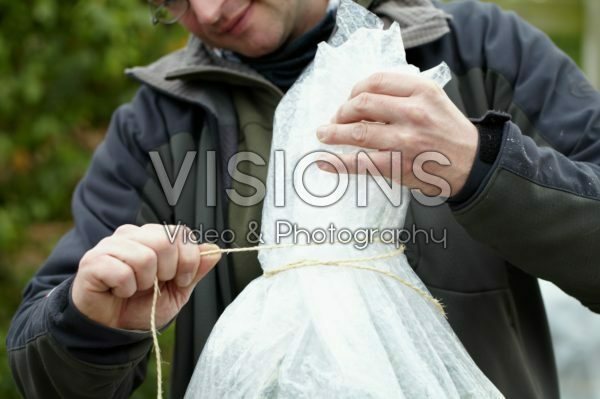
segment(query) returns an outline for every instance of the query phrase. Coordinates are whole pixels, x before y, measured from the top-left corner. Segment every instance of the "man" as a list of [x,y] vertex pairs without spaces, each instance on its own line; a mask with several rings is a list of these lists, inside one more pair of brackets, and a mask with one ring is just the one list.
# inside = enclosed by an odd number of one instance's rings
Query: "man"
[[[163,290],[157,308],[157,324],[163,328],[176,316],[176,345],[171,385],[173,397],[182,397],[202,347],[220,313],[260,271],[255,256],[223,257],[215,268],[218,256],[199,256],[212,245],[171,244],[161,223],[237,231],[235,245],[246,246],[245,235],[252,221],[260,220],[260,206],[242,207],[227,199],[223,189],[231,187],[250,196],[247,188],[224,172],[231,154],[244,149],[268,155],[274,107],[314,55],[317,43],[331,34],[336,3],[323,0],[176,0],[160,7],[154,18],[166,22],[180,21],[193,35],[186,49],[165,57],[150,66],[128,71],[142,85],[134,100],[116,111],[105,141],[96,152],[89,170],[73,196],[75,223],[25,290],[23,302],[13,321],[7,342],[12,370],[20,390],[28,397],[127,397],[143,380],[151,343],[148,330],[152,281],[157,275]],[[600,98],[571,60],[555,48],[548,38],[516,17],[493,6],[471,2],[443,5],[424,0],[358,1],[388,20],[400,21],[409,62],[425,70],[445,60],[454,74],[444,93],[420,79],[381,73],[359,84],[330,124],[315,132],[323,142],[399,151],[410,161],[423,151],[442,152],[452,165],[428,169],[449,183],[452,198],[445,204],[431,208],[412,201],[406,225],[447,234],[447,248],[428,244],[421,238],[408,246],[408,260],[436,298],[445,304],[451,326],[482,371],[509,398],[558,398],[558,387],[548,327],[536,277],[551,280],[594,312],[600,312],[600,228]],[[415,177],[409,161],[402,170],[404,184],[435,195],[433,188]],[[178,196],[164,193],[183,168],[189,172]],[[266,166],[247,163],[238,170],[264,179]],[[205,168],[214,149],[220,161],[216,176]],[[185,168],[188,151],[197,157]],[[375,127],[361,121],[385,122]]]

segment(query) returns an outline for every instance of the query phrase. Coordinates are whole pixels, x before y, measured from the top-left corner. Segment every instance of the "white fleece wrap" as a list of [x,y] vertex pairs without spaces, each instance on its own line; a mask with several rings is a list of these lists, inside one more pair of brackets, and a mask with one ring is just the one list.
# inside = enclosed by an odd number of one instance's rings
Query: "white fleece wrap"
[[[503,397],[476,366],[436,307],[409,287],[381,273],[349,267],[329,267],[313,265],[254,280],[225,311],[217,323],[202,353],[185,398],[219,399],[228,398],[338,399],[441,398],[498,398]],[[314,62],[285,96],[276,111],[272,151],[284,150],[286,158],[285,178],[286,206],[276,208],[274,199],[275,162],[270,162],[263,212],[262,231],[265,244],[276,244],[277,220],[295,223],[308,229],[325,228],[330,224],[351,229],[403,227],[409,199],[408,190],[401,187],[402,203],[395,207],[370,178],[369,187],[368,207],[358,207],[356,203],[357,176],[349,176],[349,189],[338,202],[327,207],[317,207],[303,201],[294,189],[294,167],[301,158],[314,151],[351,152],[357,148],[328,146],[317,141],[316,128],[327,122],[346,99],[355,83],[382,70],[419,74],[417,67],[407,65],[398,24],[384,31],[380,19],[348,0],[343,0],[338,11],[338,29],[329,44],[321,43]],[[365,258],[392,251],[395,246],[377,242],[362,250],[341,243],[291,247],[260,252],[259,259],[265,273],[297,261],[312,259],[326,261]],[[403,253],[391,258],[357,263],[394,275],[426,292],[426,288],[413,271]],[[322,193],[337,185],[337,175],[324,173],[313,165],[305,171],[304,178],[311,191]],[[445,64],[427,75],[441,85],[448,80],[449,72]],[[280,244],[298,244],[289,238]]]

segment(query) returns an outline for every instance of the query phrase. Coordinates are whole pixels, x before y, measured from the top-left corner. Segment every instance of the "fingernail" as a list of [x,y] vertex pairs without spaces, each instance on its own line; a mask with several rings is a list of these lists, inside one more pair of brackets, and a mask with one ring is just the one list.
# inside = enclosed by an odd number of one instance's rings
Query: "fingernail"
[[182,287],[186,287],[190,285],[193,279],[193,274],[188,272],[189,273],[183,273],[178,276],[177,277],[176,282],[178,286]]
[[317,138],[322,142],[324,142],[327,136],[327,126],[322,126],[317,129]]
[[327,162],[323,161],[317,161],[317,166],[321,169],[326,171],[330,171],[332,170],[332,166]]
[[[208,255],[206,255],[206,253],[216,251],[220,251],[221,249],[217,244],[211,243],[206,243],[208,244],[204,244],[201,253],[201,256],[216,256],[221,256],[220,253],[211,253]],[[203,252],[205,254],[203,255],[202,254]]]
[[211,251],[217,251],[221,249],[217,244],[212,243],[208,245],[210,246],[209,247],[208,250]]

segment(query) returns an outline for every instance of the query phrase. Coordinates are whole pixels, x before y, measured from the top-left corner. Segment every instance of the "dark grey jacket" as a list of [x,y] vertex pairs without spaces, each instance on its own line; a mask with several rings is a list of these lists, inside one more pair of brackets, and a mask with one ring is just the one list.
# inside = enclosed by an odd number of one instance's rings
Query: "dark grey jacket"
[[[490,110],[505,111],[513,121],[496,123],[501,145],[483,176],[471,176],[472,193],[459,201],[429,209],[412,202],[407,225],[447,233],[447,249],[421,241],[408,249],[409,261],[434,295],[446,305],[449,322],[480,368],[508,398],[558,398],[558,386],[548,326],[536,278],[551,280],[594,312],[600,312],[600,98],[576,66],[541,33],[510,13],[503,13],[493,5],[470,2],[440,6],[453,16],[450,33],[435,41],[407,51],[408,61],[425,70],[445,60],[454,73],[446,92],[467,117],[478,117]],[[13,374],[21,392],[29,398],[81,397],[98,398],[127,397],[143,380],[151,343],[148,334],[110,329],[93,323],[78,312],[70,301],[70,285],[82,255],[120,225],[182,221],[191,226],[224,228],[229,225],[223,191],[227,179],[217,178],[217,207],[207,207],[206,151],[215,149],[223,160],[237,148],[238,132],[259,127],[269,134],[272,113],[238,125],[239,104],[232,100],[232,93],[244,93],[276,103],[281,95],[278,89],[248,68],[213,57],[194,39],[186,49],[171,55],[146,68],[135,68],[129,73],[143,83],[133,101],[116,110],[106,138],[97,150],[88,171],[72,198],[75,226],[60,242],[25,290],[22,303],[12,323],[7,342]],[[172,396],[182,397],[204,342],[220,313],[235,297],[231,261],[225,258],[199,285],[176,321],[176,353],[173,361]],[[169,207],[147,153],[159,150],[173,180],[187,150],[199,152],[178,204]]]

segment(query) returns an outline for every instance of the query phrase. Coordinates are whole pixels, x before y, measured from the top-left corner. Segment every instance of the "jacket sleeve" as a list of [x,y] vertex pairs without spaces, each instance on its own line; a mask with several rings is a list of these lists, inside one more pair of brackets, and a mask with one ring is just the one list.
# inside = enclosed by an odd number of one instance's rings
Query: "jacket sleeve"
[[[482,34],[478,36],[481,56],[488,72],[493,72],[509,82],[512,92],[510,101],[498,101],[493,105],[513,115],[514,122],[504,124],[501,147],[489,174],[468,201],[452,207],[455,217],[474,238],[489,245],[508,261],[530,274],[553,282],[595,312],[600,312],[600,97],[572,60],[556,48],[546,36],[511,13],[504,13],[494,6],[479,6],[484,8],[478,16]],[[499,98],[502,93],[489,93],[490,98]]]
[[24,291],[22,302],[12,321],[7,339],[10,366],[21,393],[28,398],[126,398],[144,378],[146,363],[151,344],[149,333],[112,329],[94,322],[80,313],[71,302],[70,288],[80,260],[84,253],[122,224],[135,223],[141,204],[140,193],[147,178],[145,155],[137,140],[140,133],[139,119],[140,109],[144,109],[144,95],[138,94],[133,103],[123,106],[115,112],[106,137],[95,153],[90,168],[74,193],[72,208],[75,224],[74,228],[61,239],[46,262],[29,283]]

